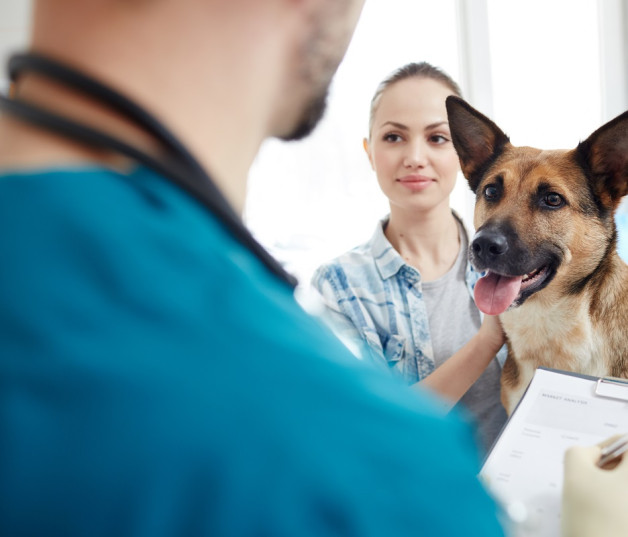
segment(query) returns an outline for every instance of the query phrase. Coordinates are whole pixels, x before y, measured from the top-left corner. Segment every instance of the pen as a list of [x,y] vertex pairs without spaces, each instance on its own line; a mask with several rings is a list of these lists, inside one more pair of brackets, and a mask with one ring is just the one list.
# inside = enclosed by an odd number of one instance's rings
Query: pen
[[602,449],[600,458],[597,463],[598,467],[602,468],[610,462],[619,458],[624,452],[628,451],[628,434],[625,434],[615,441]]

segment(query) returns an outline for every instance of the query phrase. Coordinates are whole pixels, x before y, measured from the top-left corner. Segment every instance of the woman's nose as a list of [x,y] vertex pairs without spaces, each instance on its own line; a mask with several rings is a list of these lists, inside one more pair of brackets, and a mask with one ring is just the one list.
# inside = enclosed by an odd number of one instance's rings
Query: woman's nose
[[415,142],[407,145],[406,151],[404,157],[404,165],[411,168],[418,167],[425,167],[427,160],[427,153],[424,144],[419,142]]

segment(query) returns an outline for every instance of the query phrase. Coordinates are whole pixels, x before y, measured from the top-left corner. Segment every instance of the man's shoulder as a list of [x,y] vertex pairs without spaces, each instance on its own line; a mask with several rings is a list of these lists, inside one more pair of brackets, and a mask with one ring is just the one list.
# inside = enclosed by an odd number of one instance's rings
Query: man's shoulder
[[[66,323],[67,318],[78,318],[101,327],[92,338],[113,349],[121,342],[135,342],[146,352],[159,352],[150,342],[167,340],[174,345],[178,337],[196,340],[200,348],[219,332],[225,337],[238,337],[236,331],[249,317],[237,318],[238,308],[229,304],[251,304],[249,311],[260,311],[269,297],[280,302],[292,298],[289,288],[268,272],[262,264],[229,234],[217,219],[185,193],[155,175],[122,175],[100,170],[77,172],[49,172],[0,176],[0,254],[3,259],[3,276],[0,280],[0,309],[13,318],[28,319],[34,330],[49,333],[53,328],[65,336],[55,339],[61,354],[70,340],[82,338],[79,324]],[[24,339],[19,344],[29,347],[29,342]],[[162,324],[170,328],[160,333]]]
[[[125,255],[135,258],[145,255],[159,255],[167,265],[181,261],[185,255],[203,257],[208,260],[219,258],[206,254],[213,248],[220,250],[219,240],[229,241],[230,237],[211,214],[187,193],[157,174],[141,168],[122,173],[96,167],[81,167],[16,172],[0,174],[0,219],[4,231],[0,239],[6,247],[15,246],[18,240],[48,243],[48,247],[38,253],[43,256],[80,257],[84,260],[98,253],[110,257],[112,262],[123,264]],[[134,264],[126,263],[130,274],[133,270]],[[18,248],[15,253],[25,253],[25,249]]]

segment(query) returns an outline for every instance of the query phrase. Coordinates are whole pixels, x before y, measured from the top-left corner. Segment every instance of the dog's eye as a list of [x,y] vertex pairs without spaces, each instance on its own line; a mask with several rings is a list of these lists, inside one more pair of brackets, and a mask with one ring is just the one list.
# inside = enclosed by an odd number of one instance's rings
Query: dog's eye
[[487,185],[484,190],[484,196],[487,201],[494,201],[498,199],[499,195],[499,189],[497,186],[493,185]]
[[549,193],[544,196],[543,201],[546,206],[553,208],[557,208],[561,207],[565,204],[565,200],[560,194],[554,193]]

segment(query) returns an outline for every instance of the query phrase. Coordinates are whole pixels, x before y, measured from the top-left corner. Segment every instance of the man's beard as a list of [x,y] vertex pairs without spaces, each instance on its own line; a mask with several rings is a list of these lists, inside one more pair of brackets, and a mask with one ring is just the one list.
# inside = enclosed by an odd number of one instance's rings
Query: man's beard
[[322,118],[326,110],[329,91],[333,78],[343,57],[350,36],[342,24],[338,25],[331,22],[344,20],[346,16],[346,11],[352,2],[333,0],[320,2],[317,11],[312,16],[312,26],[310,35],[303,45],[301,52],[295,90],[304,90],[309,96],[293,129],[280,136],[281,140],[290,141],[300,140],[312,133]]
[[300,140],[311,134],[322,118],[325,112],[327,106],[328,88],[327,88],[317,96],[311,99],[303,111],[299,121],[293,130],[279,138],[285,141],[295,141]]

